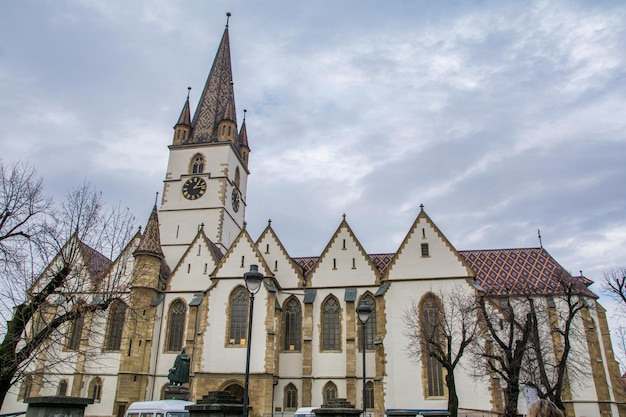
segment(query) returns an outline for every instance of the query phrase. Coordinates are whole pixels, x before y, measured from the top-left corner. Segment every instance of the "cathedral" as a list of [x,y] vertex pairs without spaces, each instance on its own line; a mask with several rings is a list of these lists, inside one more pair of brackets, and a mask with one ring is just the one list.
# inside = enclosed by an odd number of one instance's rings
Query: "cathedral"
[[[67,327],[69,345],[63,349],[79,352],[41,378],[26,378],[10,390],[1,413],[24,412],[29,397],[63,395],[91,398],[94,402],[84,411],[87,416],[122,416],[132,402],[163,399],[169,384],[168,372],[184,347],[190,359],[189,400],[197,401],[212,391],[228,391],[240,399],[243,393],[247,346],[251,342],[249,393],[251,412],[255,417],[291,417],[298,407],[319,407],[332,398],[343,398],[372,417],[446,413],[449,395],[445,369],[424,355],[418,361],[408,355],[405,314],[410,305],[425,307],[447,289],[456,288],[469,295],[479,293],[498,299],[526,294],[527,288],[536,288],[537,304],[549,309],[556,291],[555,276],[565,270],[543,247],[458,251],[421,206],[399,247],[388,253],[368,254],[344,216],[320,255],[293,258],[269,223],[259,236],[250,236],[246,227],[247,193],[248,177],[255,170],[244,117],[239,124],[233,86],[228,28],[227,24],[195,112],[191,111],[188,96],[176,121],[160,200],[144,226],[125,247],[126,258],[106,260],[110,265],[125,262],[123,270],[129,283],[124,302],[113,303],[101,318],[85,318],[85,325]],[[619,369],[612,350],[605,312],[583,277],[577,277],[587,288],[582,293],[590,307],[576,323],[584,328],[582,366],[592,375],[585,384],[567,384],[562,395],[569,416],[626,416],[626,406]],[[469,355],[455,371],[460,415],[475,416],[497,415],[504,410],[503,383],[495,374],[476,377]],[[242,277],[256,264],[264,280],[255,296],[250,293]],[[366,324],[361,324],[356,310],[362,303],[372,309]],[[248,335],[248,315],[252,306],[252,332]],[[525,410],[523,391],[519,398],[520,411]],[[560,340],[552,340],[556,351]]]

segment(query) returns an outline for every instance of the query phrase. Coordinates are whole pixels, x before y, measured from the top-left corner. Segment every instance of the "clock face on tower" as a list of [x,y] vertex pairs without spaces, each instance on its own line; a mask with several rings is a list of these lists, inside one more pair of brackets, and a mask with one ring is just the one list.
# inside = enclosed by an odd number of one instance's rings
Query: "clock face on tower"
[[202,178],[194,176],[188,179],[183,185],[182,190],[183,195],[186,199],[193,200],[197,199],[203,196],[206,191],[207,186],[205,180]]
[[240,201],[240,197],[239,193],[237,189],[233,189],[231,198],[232,202],[233,211],[238,212]]

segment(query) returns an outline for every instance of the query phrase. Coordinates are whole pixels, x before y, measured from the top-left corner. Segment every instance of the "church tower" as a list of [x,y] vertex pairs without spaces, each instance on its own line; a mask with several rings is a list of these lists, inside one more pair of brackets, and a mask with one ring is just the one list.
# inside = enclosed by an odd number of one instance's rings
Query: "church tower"
[[145,231],[137,248],[133,254],[135,260],[131,280],[129,299],[130,311],[126,313],[125,325],[123,330],[122,337],[120,361],[115,402],[115,410],[123,410],[132,402],[146,400],[152,379],[151,375],[154,368],[154,360],[158,346],[158,337],[155,338],[154,331],[158,313],[158,302],[163,297],[162,290],[171,271],[164,260],[159,233],[159,222],[156,203],[146,225]]
[[169,161],[165,178],[160,213],[161,231],[163,250],[168,264],[175,267],[186,249],[202,227],[208,238],[224,250],[229,247],[243,227],[245,216],[249,148],[244,118],[241,128],[237,131],[237,119],[231,65],[228,24],[228,20],[211,69],[192,120],[188,96],[175,126],[173,142],[169,147]]

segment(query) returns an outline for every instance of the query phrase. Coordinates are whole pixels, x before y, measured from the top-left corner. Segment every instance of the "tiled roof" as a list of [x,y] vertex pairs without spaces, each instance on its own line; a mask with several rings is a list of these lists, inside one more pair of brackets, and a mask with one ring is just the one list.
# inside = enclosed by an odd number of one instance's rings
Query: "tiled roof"
[[589,296],[595,296],[587,287],[591,281],[584,279],[572,277],[544,248],[523,248],[519,249],[503,249],[459,251],[459,253],[476,274],[476,279],[488,294],[497,296],[530,294],[547,295],[563,293],[562,283],[564,279],[570,281],[577,287],[576,291],[584,293]]
[[83,243],[79,242],[83,257],[85,263],[88,269],[91,276],[95,277],[109,268],[112,262],[112,261],[98,251]]
[[391,253],[386,253],[388,254],[369,254],[370,258],[377,268],[381,273],[384,272],[391,262],[395,254]]
[[[384,271],[390,263],[393,258],[394,254],[390,253],[388,254],[372,254],[368,255],[376,267],[380,272],[384,272]],[[303,272],[305,276],[309,273],[318,261],[320,257],[299,257],[291,259],[294,261],[301,267]]]
[[310,270],[314,267],[317,262],[319,258],[320,257],[299,257],[295,258],[291,259],[298,264],[301,267],[304,274],[306,276]]
[[237,123],[236,116],[232,73],[228,29],[226,28],[223,35],[210,72],[194,115],[192,122],[192,135],[187,142],[196,144],[210,142],[217,138],[217,124],[226,114],[235,124]]
[[[560,276],[576,285],[576,292],[593,297],[597,297],[587,287],[593,282],[584,277],[573,277],[543,248],[521,248],[519,249],[503,249],[458,251],[460,255],[474,272],[479,285],[490,295],[520,295],[528,292],[533,294],[542,295],[558,294],[563,292]],[[370,258],[380,272],[384,272],[396,254],[388,253],[386,254],[369,254]],[[305,276],[309,273],[318,261],[320,257],[299,257],[293,259],[302,269]]]

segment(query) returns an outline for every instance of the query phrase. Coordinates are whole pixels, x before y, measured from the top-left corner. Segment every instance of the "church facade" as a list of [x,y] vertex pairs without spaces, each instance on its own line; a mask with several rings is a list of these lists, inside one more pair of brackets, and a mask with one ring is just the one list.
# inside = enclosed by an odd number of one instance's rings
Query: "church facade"
[[[113,304],[105,315],[88,318],[74,339],[73,351],[79,352],[38,380],[28,379],[13,387],[2,408],[2,413],[25,411],[27,396],[66,395],[94,398],[85,411],[88,416],[122,416],[131,402],[161,399],[165,394],[169,370],[184,346],[190,358],[190,400],[195,402],[211,391],[228,391],[240,398],[243,391],[250,295],[241,277],[255,264],[265,280],[255,297],[250,364],[250,403],[254,416],[291,416],[298,407],[320,406],[332,398],[345,398],[359,409],[365,401],[368,415],[379,417],[390,415],[414,415],[421,411],[446,410],[448,397],[444,370],[431,360],[415,360],[407,354],[406,312],[409,305],[422,305],[453,287],[469,295],[479,292],[499,297],[543,285],[537,304],[548,308],[555,273],[563,269],[544,248],[458,251],[421,207],[400,246],[392,253],[370,254],[363,248],[344,215],[321,255],[293,259],[269,223],[260,236],[253,238],[246,229],[245,219],[250,150],[245,122],[238,123],[232,79],[229,33],[227,25],[193,118],[188,97],[175,126],[159,209],[156,204],[145,227],[128,245],[124,252],[132,255],[125,273],[129,284],[124,303]],[[570,416],[626,416],[623,387],[612,349],[604,310],[589,290],[583,296],[592,307],[576,324],[586,327],[582,363],[592,376],[586,384],[568,384],[563,396]],[[496,415],[504,409],[503,384],[495,375],[474,376],[470,359],[455,371],[460,409],[468,415]],[[362,301],[372,308],[363,342],[356,308]],[[524,410],[524,397],[520,395],[520,410]],[[363,371],[368,378],[363,391]]]

